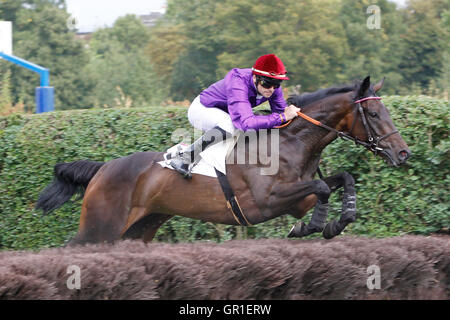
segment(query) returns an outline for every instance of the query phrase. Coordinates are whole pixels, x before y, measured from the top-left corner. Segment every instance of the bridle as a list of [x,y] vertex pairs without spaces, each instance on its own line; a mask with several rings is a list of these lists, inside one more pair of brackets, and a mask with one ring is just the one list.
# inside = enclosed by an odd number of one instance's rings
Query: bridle
[[357,110],[359,111],[366,133],[368,137],[368,142],[361,141],[357,138],[352,136],[351,134],[354,128],[356,121],[356,115],[353,120],[352,126],[348,134],[345,134],[345,136],[341,136],[341,138],[349,138],[355,142],[355,143],[363,146],[377,155],[379,151],[384,151],[384,149],[380,148],[379,144],[382,140],[387,138],[394,134],[398,133],[400,131],[395,130],[385,135],[381,136],[376,136],[375,132],[367,119],[365,114],[361,103],[365,101],[372,100],[381,100],[381,97],[373,96],[369,97],[363,98],[354,102],[357,106]]
[[[310,122],[316,125],[336,133],[338,137],[339,137],[345,140],[349,140],[354,141],[355,145],[359,145],[363,146],[377,155],[379,151],[383,153],[384,149],[379,147],[379,143],[390,136],[399,132],[397,129],[385,135],[380,137],[376,135],[365,114],[361,103],[370,100],[381,100],[382,97],[372,96],[370,97],[363,98],[353,102],[358,107],[354,112],[359,111],[366,133],[368,137],[368,142],[359,139],[351,135],[355,125],[357,117],[355,116],[349,133],[342,132],[334,128],[328,126],[312,118],[301,112],[298,112],[297,115]],[[283,125],[275,128],[282,128],[290,124],[292,120]]]

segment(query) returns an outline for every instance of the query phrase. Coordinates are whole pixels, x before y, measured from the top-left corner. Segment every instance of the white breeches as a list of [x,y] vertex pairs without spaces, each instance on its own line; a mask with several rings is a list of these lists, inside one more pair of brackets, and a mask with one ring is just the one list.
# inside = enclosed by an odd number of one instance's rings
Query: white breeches
[[200,96],[197,96],[192,103],[188,110],[188,118],[190,122],[195,128],[203,131],[207,131],[217,126],[230,133],[233,135],[236,129],[232,123],[230,115],[222,110],[218,108],[210,108],[203,105],[200,101]]

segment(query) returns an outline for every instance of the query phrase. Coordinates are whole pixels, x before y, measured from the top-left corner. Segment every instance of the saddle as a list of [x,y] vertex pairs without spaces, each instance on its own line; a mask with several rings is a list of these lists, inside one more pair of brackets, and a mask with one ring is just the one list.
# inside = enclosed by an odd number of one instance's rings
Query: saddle
[[[192,171],[193,174],[199,174],[212,177],[217,177],[227,202],[227,207],[229,208],[238,224],[244,226],[252,226],[243,213],[238,201],[226,176],[226,169],[225,160],[234,147],[239,137],[239,133],[231,138],[211,146],[202,152],[200,153],[201,159],[194,167]],[[164,155],[164,160],[157,163],[163,167],[174,170],[170,165],[170,160],[175,157],[189,146],[183,142],[168,149]]]

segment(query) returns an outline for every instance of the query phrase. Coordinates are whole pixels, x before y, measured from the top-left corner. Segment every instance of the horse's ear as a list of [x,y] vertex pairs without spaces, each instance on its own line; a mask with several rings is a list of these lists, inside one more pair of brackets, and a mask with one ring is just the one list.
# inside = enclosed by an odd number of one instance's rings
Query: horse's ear
[[374,85],[374,91],[377,92],[381,89],[384,83],[385,79],[385,77],[383,77],[378,83]]
[[363,81],[360,86],[358,94],[358,97],[363,97],[365,93],[370,87],[370,76],[367,76]]

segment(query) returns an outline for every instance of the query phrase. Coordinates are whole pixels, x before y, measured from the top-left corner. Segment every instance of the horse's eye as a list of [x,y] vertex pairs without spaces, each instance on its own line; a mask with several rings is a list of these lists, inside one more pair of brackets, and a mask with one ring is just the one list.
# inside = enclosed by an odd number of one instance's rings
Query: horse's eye
[[371,117],[376,117],[379,115],[375,112],[370,111],[369,114]]

